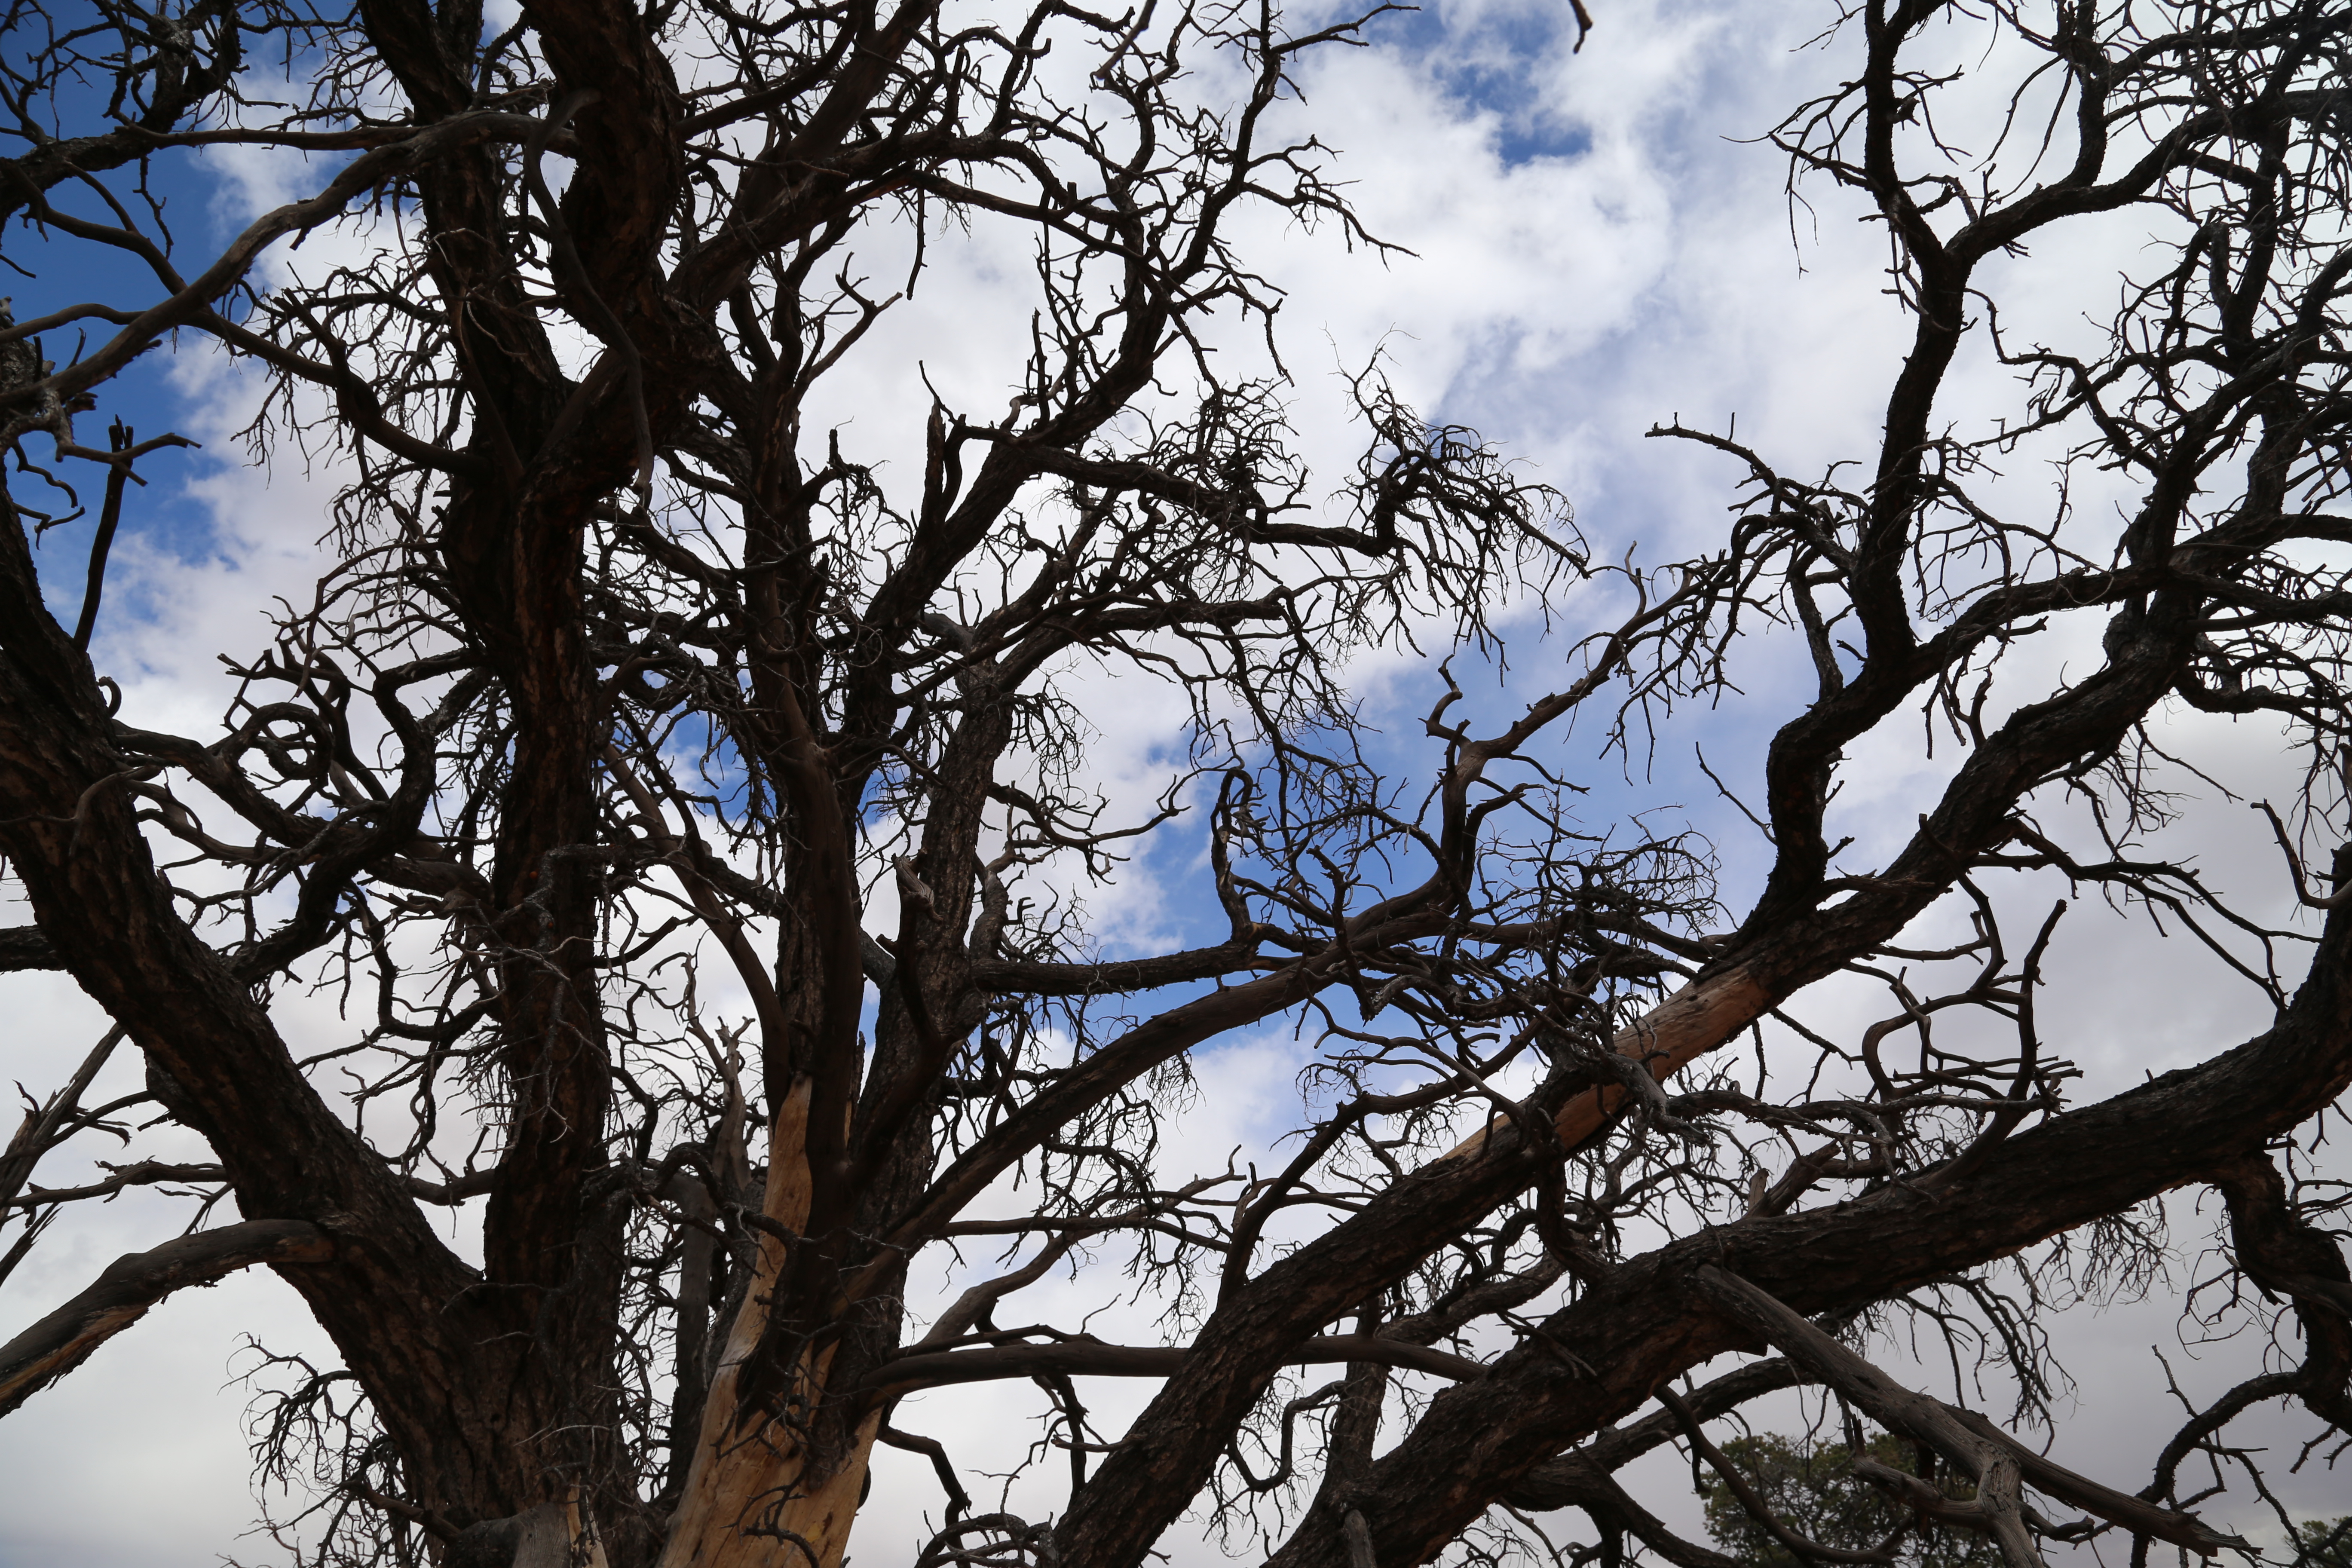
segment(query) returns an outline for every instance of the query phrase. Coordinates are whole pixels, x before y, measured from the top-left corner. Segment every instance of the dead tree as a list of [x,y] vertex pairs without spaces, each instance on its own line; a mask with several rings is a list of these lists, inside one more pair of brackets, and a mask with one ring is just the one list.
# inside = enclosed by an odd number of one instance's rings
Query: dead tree
[[[1662,427],[1731,465],[1742,500],[1714,548],[1655,570],[1577,539],[1550,493],[1362,376],[1363,461],[1327,501],[1295,457],[1279,366],[1229,355],[1280,303],[1231,239],[1252,209],[1353,228],[1319,145],[1276,131],[1302,52],[1359,41],[1372,17],[1296,34],[1265,5],[972,15],[935,4],[536,1],[494,37],[468,0],[367,0],[349,17],[284,0],[24,4],[5,22],[13,153],[0,197],[44,290],[0,336],[0,414],[16,462],[0,546],[0,851],[32,922],[0,935],[0,963],[67,970],[118,1026],[0,1162],[16,1258],[78,1201],[170,1182],[242,1217],[130,1259],[0,1352],[0,1409],[23,1402],[173,1289],[263,1261],[302,1298],[342,1354],[270,1413],[267,1463],[313,1468],[329,1558],[358,1563],[838,1563],[877,1441],[929,1457],[947,1500],[923,1563],[1139,1564],[1202,1493],[1286,1567],[1422,1563],[1548,1509],[1583,1510],[1597,1554],[1707,1564],[1611,1479],[1625,1462],[1775,1390],[1812,1384],[1974,1481],[1974,1502],[1916,1487],[1917,1527],[1983,1530],[2020,1565],[2049,1537],[2227,1546],[2181,1507],[2180,1468],[2248,1407],[2285,1397],[2352,1433],[2352,1285],[2327,1224],[2343,1201],[2283,1153],[2352,1079],[2352,900],[2345,900],[2347,281],[2352,8],[2336,0],[2023,9],[1870,0],[1834,20],[1853,79],[1780,127],[1799,192],[1883,225],[1914,341],[1887,377],[1884,445],[1811,481],[1724,433]],[[89,658],[110,542],[152,440],[79,438],[126,365],[174,335],[237,355],[272,389],[255,437],[331,455],[348,475],[315,600],[283,611],[212,734],[147,729]],[[1996,1262],[2078,1232],[2130,1264],[2136,1206],[2195,1183],[2227,1199],[2233,1278],[2273,1300],[2300,1356],[2195,1412],[2141,1492],[2061,1470],[2000,1427],[1894,1383],[1837,1331],[1900,1310],[2005,1342],[2031,1393],[2036,1305],[1998,1289]],[[2102,984],[2003,931],[2003,887],[2048,872],[2238,963],[2275,1021],[2195,1066],[2085,1105],[2033,1018],[2046,987]],[[1685,833],[1580,820],[1573,781],[1665,710],[1728,690],[1754,632],[1809,649],[1818,686],[1760,760],[1771,870],[1751,908],[1719,910],[1708,846]],[[2276,875],[2312,913],[2273,931],[2134,843],[2176,796],[2160,729],[2169,704],[2242,716],[2308,755]],[[836,388],[957,236],[1011,230],[1036,258],[1030,333],[987,402],[939,389],[892,434],[835,427]],[[1410,637],[1491,647],[1488,607],[1574,577],[1591,621],[1554,690],[1488,726],[1447,679],[1419,770],[1383,775],[1340,679],[1350,653]],[[1172,1169],[1159,1130],[1194,1049],[1279,1020],[1299,1029],[1305,1110],[1282,1170]],[[982,1510],[954,1454],[891,1417],[910,1391],[1005,1378],[1045,1387],[1071,1491],[1051,1521]],[[1990,265],[2124,209],[2155,232],[2087,347],[2004,332]],[[309,150],[320,184],[194,264],[162,226],[160,158],[215,144]],[[1088,784],[1078,666],[1172,683],[1192,715],[1157,813],[1118,816]],[[1831,808],[1850,749],[1924,712],[1964,758],[1883,864],[1840,866]],[[1198,855],[1218,940],[1156,956],[1106,952],[1078,896],[1131,854]],[[1120,1345],[995,1314],[1056,1266],[1122,1251],[1173,1307],[1166,1342]],[[38,1184],[41,1158],[136,1109],[200,1132],[214,1163],[131,1163],[77,1189]],[[2016,83],[1991,153],[1947,144],[1955,47]],[[927,1322],[902,1300],[912,1261],[983,1237],[1014,1249]],[[2021,388],[2006,420],[1971,434],[1945,405],[1963,344],[1997,352]],[[1805,1029],[1805,994],[1860,975],[1887,984],[1892,1016],[1854,1037]],[[2115,525],[2016,474],[2047,452],[2131,496]],[[315,984],[344,988],[356,1021],[332,1039],[289,1033],[272,1000]],[[1821,1069],[1769,1097],[1724,1050],[1761,1030]],[[1099,1432],[1076,1391],[1097,1375],[1162,1380],[1128,1430]],[[2016,656],[2045,629],[2092,623],[2104,654],[2050,682]],[[97,247],[132,258],[152,282],[121,300],[81,300],[72,260]],[[47,610],[38,569],[90,530],[79,624]],[[111,1051],[144,1053],[144,1095],[83,1103]],[[257,267],[318,230],[350,241],[331,263]],[[466,1205],[482,1265],[447,1245],[430,1206]],[[1931,950],[1910,936],[1959,910],[1972,935]],[[1734,1352],[1763,1356],[1678,1394],[1683,1373]]]

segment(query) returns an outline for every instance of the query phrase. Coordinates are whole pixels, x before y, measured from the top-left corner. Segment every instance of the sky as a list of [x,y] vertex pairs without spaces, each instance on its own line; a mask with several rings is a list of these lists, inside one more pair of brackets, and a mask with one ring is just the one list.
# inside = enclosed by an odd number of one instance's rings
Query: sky
[[[1404,248],[1380,256],[1265,218],[1245,246],[1287,298],[1281,327],[1303,449],[1326,476],[1347,466],[1339,374],[1380,353],[1406,396],[1433,416],[1475,426],[1570,499],[1583,533],[1608,552],[1663,561],[1720,533],[1736,476],[1722,459],[1643,434],[1664,420],[1737,430],[1800,475],[1868,451],[1906,327],[1885,290],[1884,239],[1833,200],[1792,211],[1777,154],[1756,141],[1791,106],[1839,76],[1841,55],[1801,47],[1824,21],[1822,6],[1611,1],[1580,53],[1557,6],[1473,0],[1387,19],[1366,48],[1328,51],[1307,69],[1300,114],[1332,148],[1370,230]],[[0,1568],[71,1561],[87,1568],[279,1560],[249,1529],[256,1511],[244,1420],[261,1344],[331,1364],[331,1352],[275,1279],[257,1270],[173,1298],[0,1429]],[[252,393],[216,360],[194,351],[154,358],[130,394],[141,434],[177,427],[204,447],[150,462],[110,576],[96,655],[148,722],[201,731],[226,695],[214,653],[252,646],[270,596],[307,597],[334,475],[282,451],[264,468],[245,464],[236,437]],[[2186,1194],[2170,1205],[2177,1268],[2149,1300],[2069,1316],[2059,1348],[2077,1377],[2055,1453],[2128,1490],[2179,1418],[2152,1359],[2160,1349],[2187,1392],[2210,1398],[2261,1359],[2258,1345],[2182,1346],[2178,1291],[2198,1275],[2210,1218]],[[2086,1072],[2084,1096],[2198,1058],[2263,1026],[2265,1009],[2200,954],[2164,950],[2162,970],[2095,906],[2069,916],[2058,956],[2124,981],[2070,993],[2049,1025]],[[1737,793],[1753,788],[1759,742],[1801,699],[1802,670],[1766,652],[1738,700],[1675,718],[1647,755],[1592,766],[1591,814],[1666,810],[1713,837],[1733,905],[1761,871],[1761,845],[1694,765],[1701,746]],[[977,375],[1026,322],[1004,307],[1016,258],[975,239],[880,328],[847,417],[879,427],[908,405],[908,365]],[[1234,1147],[1261,1155],[1292,1121],[1294,1047],[1273,1031],[1203,1054],[1182,1138],[1211,1165]],[[0,1339],[83,1287],[115,1254],[152,1245],[183,1221],[184,1205],[137,1192],[62,1225],[0,1293]],[[105,1026],[63,975],[7,975],[5,1075],[43,1094]],[[1897,837],[1948,766],[1906,736],[1871,740],[1838,809],[1862,858]],[[223,234],[315,177],[296,160],[191,156],[173,174],[184,235]],[[1091,705],[1090,772],[1118,801],[1147,799],[1181,716],[1162,693],[1126,691]],[[2010,298],[2021,316],[2067,330],[2145,237],[2115,223],[2019,271]],[[2252,812],[2230,805],[2193,816],[2169,842],[2255,900],[2275,896],[2275,858]],[[1168,868],[1139,864],[1097,906],[1108,939],[1140,948],[1181,936],[1197,915]],[[914,1522],[940,1502],[922,1462],[886,1451],[854,1557],[903,1562]],[[2283,787],[2274,739],[2183,717],[2168,741],[2249,799]],[[1396,651],[1360,661],[1354,688],[1404,754],[1439,685],[1424,659]],[[927,1394],[898,1419],[958,1445],[1002,1423],[1001,1390]],[[1562,651],[1521,607],[1512,624],[1513,669],[1473,694],[1490,713],[1540,689]],[[2298,1516],[2341,1511],[2352,1488],[2315,1465],[2279,1484]],[[1696,1529],[1676,1459],[1663,1455],[1633,1477],[1652,1507]],[[1964,362],[1958,409],[1996,407],[2001,378],[1980,361]],[[1041,1285],[1037,1316],[1101,1302],[1098,1282]],[[1832,993],[1809,1017],[1833,1026],[1874,1017],[1869,997]],[[1087,1390],[1109,1426],[1149,1391],[1107,1381]],[[77,1148],[39,1173],[54,1184],[107,1150]],[[2265,1415],[2241,1429],[2291,1445],[2304,1426]],[[1021,1482],[1015,1502],[1051,1512],[1051,1477]],[[1147,1302],[1110,1309],[1105,1324],[1150,1331]],[[1213,1542],[1171,1542],[1181,1565],[1224,1561]],[[287,997],[288,1015],[332,1027],[325,1000]],[[2032,656],[2045,672],[2087,648],[2061,641]],[[44,282],[16,284],[19,316],[44,310]],[[2226,1503],[2218,1513],[2260,1538],[2260,1515]],[[149,1134],[142,1154],[204,1157]],[[2019,909],[2056,895],[2039,885],[2015,893]],[[98,1094],[136,1079],[118,1061]]]

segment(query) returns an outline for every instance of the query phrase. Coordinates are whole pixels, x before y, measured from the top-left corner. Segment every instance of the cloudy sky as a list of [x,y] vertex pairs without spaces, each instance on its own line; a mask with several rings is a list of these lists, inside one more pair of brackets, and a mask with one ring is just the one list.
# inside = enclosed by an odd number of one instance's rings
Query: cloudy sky
[[[1474,1],[1388,20],[1366,49],[1328,51],[1307,72],[1304,114],[1335,149],[1370,228],[1406,249],[1382,258],[1267,220],[1254,237],[1260,266],[1289,294],[1282,329],[1306,449],[1326,475],[1347,464],[1337,371],[1384,352],[1403,393],[1431,415],[1475,426],[1567,495],[1600,553],[1666,560],[1720,532],[1736,477],[1720,459],[1642,434],[1664,419],[1738,431],[1800,475],[1868,451],[1905,327],[1884,287],[1885,240],[1830,193],[1792,218],[1776,154],[1753,141],[1847,64],[1843,52],[1800,47],[1828,19],[1824,6],[1606,2],[1580,55],[1555,6]],[[0,1565],[73,1562],[89,1568],[273,1559],[268,1542],[247,1535],[255,1511],[244,1418],[259,1342],[331,1365],[331,1352],[274,1279],[257,1271],[177,1297],[0,1429]],[[147,372],[139,391],[142,435],[172,426],[205,441],[202,454],[157,463],[120,548],[97,654],[147,722],[201,731],[225,696],[214,653],[253,646],[269,596],[307,597],[331,478],[282,454],[266,471],[241,465],[235,436],[248,395],[217,363],[193,353]],[[2061,1344],[2079,1381],[2058,1453],[2129,1490],[2178,1419],[2150,1347],[2161,1347],[2189,1395],[2208,1397],[2253,1367],[2259,1346],[2181,1347],[2171,1290],[2082,1318]],[[1666,725],[1653,757],[1588,764],[1593,815],[1669,807],[1715,837],[1733,900],[1761,867],[1756,837],[1692,765],[1696,745],[1739,792],[1754,783],[1756,743],[1801,700],[1801,670],[1765,651],[1742,700]],[[2068,992],[2050,1026],[2087,1072],[2086,1095],[2191,1060],[2262,1026],[2259,1001],[2192,951],[2167,956],[2163,979]],[[962,271],[944,262],[885,330],[862,400],[877,424],[898,407],[916,344],[942,376],[1026,331],[982,244]],[[185,1219],[184,1205],[141,1193],[64,1222],[0,1295],[0,1339],[81,1288],[116,1254],[152,1245]],[[1234,1147],[1257,1154],[1292,1123],[1292,1047],[1278,1032],[1208,1053],[1184,1136],[1213,1165]],[[104,1026],[63,976],[6,976],[6,1072],[44,1094]],[[2104,299],[2143,237],[2124,221],[2090,233],[2003,279],[2020,313],[2060,329]],[[1861,860],[1908,826],[1948,760],[1922,757],[1913,730],[1859,757],[1843,811]],[[184,170],[182,229],[229,226],[311,181],[299,163],[216,159]],[[1097,706],[1092,766],[1114,795],[1148,796],[1177,714],[1148,693]],[[2173,842],[2253,899],[2275,898],[2275,867],[2258,817],[2232,806],[2196,817]],[[887,1454],[854,1553],[871,1563],[902,1561],[915,1519],[939,1503],[923,1466]],[[2183,721],[2179,752],[2252,798],[2278,786],[2280,754],[2271,737]],[[1101,911],[1115,938],[1182,937],[1191,907],[1143,866]],[[1408,734],[1437,689],[1433,669],[1402,652],[1363,661],[1358,690]],[[934,1393],[898,1418],[951,1442],[1001,1423],[1001,1390]],[[2110,973],[2146,957],[2095,909],[2071,917],[2058,958]],[[1508,688],[1487,684],[1479,701],[1497,707],[1541,687],[1559,651],[1523,616]],[[2343,1483],[2317,1467],[2280,1485],[2298,1514],[2342,1510]],[[2175,1205],[2176,1288],[2197,1277],[2206,1225],[2189,1202]],[[1668,1517],[1692,1519],[1673,1461],[1645,1469],[1639,1489]],[[88,287],[47,278],[16,285],[20,317]],[[1040,1287],[1039,1318],[1102,1300],[1099,1284]],[[1994,407],[2003,384],[1978,361],[1955,406]],[[1144,1396],[1133,1385],[1094,1390],[1108,1426]],[[1822,1002],[1816,1023],[1859,1022],[1870,1006],[1861,996]],[[44,1166],[45,1185],[75,1178],[96,1145]],[[2043,670],[2095,648],[2095,633],[2045,651]],[[1050,1477],[1014,1492],[1034,1512],[1055,1507]],[[2300,1424],[2247,1422],[2265,1441],[2296,1442]],[[325,1002],[289,998],[284,1006],[331,1027]],[[1178,1563],[1223,1561],[1213,1546],[1185,1546]],[[2020,910],[2057,895],[2039,886],[2017,891]],[[204,1157],[149,1138],[142,1153]],[[1148,1310],[1107,1318],[1149,1331]],[[125,1060],[98,1090],[136,1080]]]

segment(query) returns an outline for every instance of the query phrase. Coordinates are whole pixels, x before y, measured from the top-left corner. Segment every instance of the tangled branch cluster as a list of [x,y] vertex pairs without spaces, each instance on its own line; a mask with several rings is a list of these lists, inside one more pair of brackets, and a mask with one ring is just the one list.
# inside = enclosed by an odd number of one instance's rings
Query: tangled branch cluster
[[[1738,464],[1739,500],[1719,541],[1656,569],[1580,537],[1563,503],[1465,429],[1427,422],[1370,370],[1348,384],[1365,455],[1327,498],[1301,459],[1273,327],[1283,300],[1238,242],[1266,214],[1371,246],[1295,100],[1302,58],[1363,41],[1380,13],[1296,33],[1267,5],[1200,2],[1108,15],[1050,0],[1011,20],[950,5],[533,2],[500,31],[468,0],[41,8],[6,11],[12,156],[0,201],[54,274],[105,247],[151,275],[129,296],[0,318],[0,417],[16,459],[0,553],[0,851],[33,923],[0,934],[5,967],[66,969],[117,1025],[0,1161],[6,1274],[72,1205],[156,1185],[243,1216],[132,1258],[0,1351],[5,1413],[173,1289],[266,1262],[305,1300],[346,1364],[272,1361],[257,1451],[317,1500],[284,1538],[324,1563],[839,1563],[877,1442],[926,1458],[946,1500],[921,1564],[1139,1564],[1202,1496],[1223,1528],[1282,1568],[1647,1553],[1716,1568],[1612,1479],[1627,1462],[1790,1386],[1822,1388],[1922,1459],[1860,1471],[1911,1510],[1907,1531],[1974,1531],[2021,1568],[2052,1539],[2225,1550],[2184,1471],[2245,1410],[2292,1396],[2336,1440],[2352,1432],[2352,1281],[2335,1237],[2346,1194],[2294,1149],[2352,1079],[2346,777],[2347,130],[2352,9],[2334,0],[2052,8],[1865,0],[1830,36],[1855,74],[1774,132],[1804,200],[1832,186],[1884,227],[1911,332],[1874,455],[1806,481],[1727,432],[1662,426]],[[175,332],[245,361],[264,393],[248,436],[344,473],[315,596],[279,609],[215,731],[152,728],[90,660],[110,541],[153,438],[76,439],[128,365]],[[2166,1247],[2146,1205],[2185,1183],[2223,1194],[2230,1249],[2207,1309],[2273,1328],[2284,1359],[2189,1417],[2137,1496],[2061,1468],[1988,1419],[1900,1386],[1853,1344],[1905,1322],[2006,1373],[2020,1419],[2047,1418],[2049,1312],[2149,1277]],[[2201,940],[2265,995],[2275,1020],[2250,1042],[2089,1104],[2038,999],[2105,981],[2057,961],[2064,902],[2017,909],[2053,879]],[[1591,821],[1584,784],[1785,637],[1802,644],[1814,685],[1761,759],[1762,890],[1732,909],[1709,843],[1655,813]],[[2275,832],[2295,920],[2255,919],[2145,842],[2185,807],[2164,731],[2175,706],[2259,721],[2308,759]],[[942,259],[1009,242],[1030,258],[1027,322],[993,380],[921,369],[894,427],[844,419]],[[2162,247],[2090,346],[2042,343],[2001,319],[1996,264],[2110,212],[2144,214]],[[1491,654],[1509,610],[1542,606],[1558,675],[1517,717],[1486,718],[1444,663],[1414,752],[1371,730],[1348,687],[1353,659],[1408,645]],[[1297,1037],[1302,1119],[1272,1167],[1198,1165],[1177,1130],[1195,1052],[1278,1026]],[[332,173],[184,272],[158,174],[184,149],[301,150]],[[1959,757],[1877,864],[1842,863],[1832,805],[1859,742],[1918,715]],[[1215,941],[1151,954],[1108,942],[1087,902],[1136,863],[1195,869]],[[1163,1313],[1161,1343],[1114,1344],[1013,1307],[1055,1271],[1118,1263]],[[1146,688],[1175,694],[1163,778],[1132,796],[1088,767],[1089,703]],[[1009,1379],[1043,1392],[1037,1423],[982,1457],[910,1429],[919,1390]],[[165,1120],[205,1139],[212,1162],[129,1161],[79,1186],[32,1182],[46,1153]],[[1948,412],[1957,358],[1983,345],[2017,375],[2018,402],[1988,429]],[[1947,128],[1984,99],[1946,62],[1957,39],[2017,83],[1979,153]],[[1068,1465],[1054,1518],[974,1502],[975,1475]],[[1159,1380],[1140,1416],[1109,1430],[1078,1392],[1100,1375]],[[1812,996],[1864,982],[1890,999],[1868,1027],[1805,1022]],[[53,619],[55,554],[89,521],[79,624]],[[144,1054],[143,1093],[82,1103],[123,1046]],[[2054,676],[2034,649],[2087,621],[2101,652]],[[961,1294],[919,1318],[909,1276],[938,1267]],[[1768,1519],[1770,1536],[1806,1561],[1855,1561]],[[2074,506],[2077,485],[2126,497],[2119,526]],[[427,1211],[454,1206],[480,1250],[457,1251]],[[2021,487],[2016,463],[2056,453],[2055,489]]]

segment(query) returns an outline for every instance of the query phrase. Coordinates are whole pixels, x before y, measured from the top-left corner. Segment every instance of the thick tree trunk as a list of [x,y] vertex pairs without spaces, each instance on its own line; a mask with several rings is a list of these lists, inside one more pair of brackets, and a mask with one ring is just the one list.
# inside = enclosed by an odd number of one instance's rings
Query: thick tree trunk
[[[857,1422],[846,1452],[827,1451],[766,1411],[747,1407],[742,1379],[774,1317],[791,1251],[778,1231],[800,1235],[810,1213],[812,1191],[806,1137],[814,1082],[803,1077],[782,1100],[772,1132],[763,1216],[776,1228],[761,1230],[756,1271],[732,1324],[705,1404],[698,1446],[675,1513],[659,1568],[748,1568],[782,1560],[820,1568],[840,1568],[881,1416],[879,1405]],[[812,1411],[833,1370],[835,1345],[808,1350],[783,1384],[803,1397],[799,1408]]]

